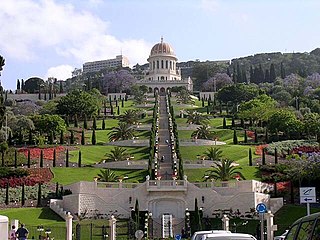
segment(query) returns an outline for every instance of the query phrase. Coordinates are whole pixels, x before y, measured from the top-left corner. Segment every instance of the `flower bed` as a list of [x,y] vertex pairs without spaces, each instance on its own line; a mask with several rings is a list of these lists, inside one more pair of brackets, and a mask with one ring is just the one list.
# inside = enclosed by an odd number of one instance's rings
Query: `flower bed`
[[318,143],[314,141],[300,140],[288,140],[286,141],[276,142],[269,144],[268,145],[266,148],[267,154],[274,155],[275,148],[277,148],[278,154],[287,154],[288,152],[288,148],[290,151],[292,150],[299,147],[318,147],[319,145]]
[[310,146],[301,146],[299,147],[293,148],[292,150],[292,154],[307,153],[318,153],[320,152],[320,148],[317,146],[318,147]]
[[27,157],[28,156],[28,152],[30,149],[30,155],[31,159],[40,158],[41,152],[42,150],[43,152],[43,158],[49,160],[53,160],[53,153],[55,148],[57,154],[61,152],[65,151],[65,147],[61,146],[56,146],[58,147],[40,148],[20,148],[18,151],[22,153]]
[[258,155],[262,155],[262,153],[263,149],[267,147],[269,145],[265,144],[263,145],[261,145],[255,146],[255,154]]

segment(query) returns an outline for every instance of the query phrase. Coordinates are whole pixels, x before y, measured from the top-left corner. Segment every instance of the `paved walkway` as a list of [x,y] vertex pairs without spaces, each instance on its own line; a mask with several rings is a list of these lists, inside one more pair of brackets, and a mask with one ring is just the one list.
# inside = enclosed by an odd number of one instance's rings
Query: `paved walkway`
[[160,102],[159,107],[160,111],[159,118],[159,150],[160,164],[160,168],[159,172],[162,180],[171,180],[173,175],[172,164],[171,151],[171,147],[169,144],[170,138],[168,119],[168,115],[166,103],[166,97],[164,96],[160,96]]

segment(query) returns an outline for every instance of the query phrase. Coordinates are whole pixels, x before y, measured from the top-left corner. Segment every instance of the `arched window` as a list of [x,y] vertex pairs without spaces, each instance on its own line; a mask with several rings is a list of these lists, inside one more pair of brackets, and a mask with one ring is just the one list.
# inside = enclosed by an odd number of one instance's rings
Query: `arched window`
[[157,60],[157,69],[159,69],[159,60]]
[[155,68],[155,61],[153,61],[153,71]]
[[166,60],[166,67],[164,68],[168,69],[168,60]]
[[164,66],[164,62],[165,61],[161,60],[161,67],[163,70]]
[[164,76],[161,76],[161,80],[164,80]]
[[172,70],[172,61],[170,61],[170,70]]

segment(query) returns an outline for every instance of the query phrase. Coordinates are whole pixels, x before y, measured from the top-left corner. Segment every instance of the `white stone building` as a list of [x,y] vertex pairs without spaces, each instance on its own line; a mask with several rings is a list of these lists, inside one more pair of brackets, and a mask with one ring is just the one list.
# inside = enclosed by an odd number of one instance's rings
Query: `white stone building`
[[99,61],[87,62],[83,64],[83,73],[93,72],[97,72],[103,69],[109,68],[128,67],[129,67],[129,62],[128,58],[122,55],[118,55],[115,59],[101,60]]
[[157,90],[163,92],[173,87],[180,87],[178,86],[186,87],[189,91],[193,91],[193,84],[191,78],[183,79],[181,77],[181,71],[177,67],[177,58],[172,47],[167,43],[163,42],[163,38],[161,38],[161,42],[154,45],[151,50],[149,57],[147,60],[149,64],[149,68],[145,75],[144,79],[141,80],[137,83],[140,85],[146,85],[151,92]]

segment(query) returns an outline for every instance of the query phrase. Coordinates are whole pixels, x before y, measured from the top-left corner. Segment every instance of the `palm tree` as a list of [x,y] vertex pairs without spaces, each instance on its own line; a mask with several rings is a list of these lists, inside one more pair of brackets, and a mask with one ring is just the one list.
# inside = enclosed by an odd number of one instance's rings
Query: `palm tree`
[[109,161],[123,161],[127,159],[129,155],[126,150],[127,149],[125,149],[121,147],[116,147],[110,151],[111,152],[106,154],[107,158],[106,160]]
[[192,133],[191,137],[193,137],[199,139],[212,139],[212,138],[214,134],[214,132],[210,131],[210,126],[206,125],[201,125],[201,126],[197,128],[197,130]]
[[208,148],[204,153],[205,157],[210,160],[215,161],[217,161],[221,159],[222,157],[222,150],[220,148],[214,147],[210,147],[212,148]]
[[109,140],[112,141],[126,140],[131,139],[135,136],[135,132],[131,125],[125,122],[120,122],[117,127],[113,128],[113,130],[108,134],[109,136]]
[[122,122],[125,122],[129,124],[136,124],[138,122],[139,118],[140,112],[139,110],[134,110],[130,109],[126,111],[125,110],[124,114],[120,115],[119,118]]
[[193,103],[194,102],[189,91],[187,89],[183,88],[177,93],[177,95],[176,96],[178,100],[179,101],[184,104],[191,103]]
[[207,124],[209,119],[208,118],[208,117],[199,112],[195,111],[187,111],[188,116],[187,119],[187,123],[197,124],[198,125]]
[[244,175],[238,170],[243,168],[240,167],[235,165],[234,161],[229,159],[221,159],[220,161],[216,161],[212,166],[212,170],[207,171],[204,177],[206,180],[211,179],[224,181],[228,181],[238,176],[243,179],[245,179]]
[[116,181],[118,177],[115,174],[115,172],[109,169],[102,169],[98,175],[98,180],[102,182],[114,182]]

